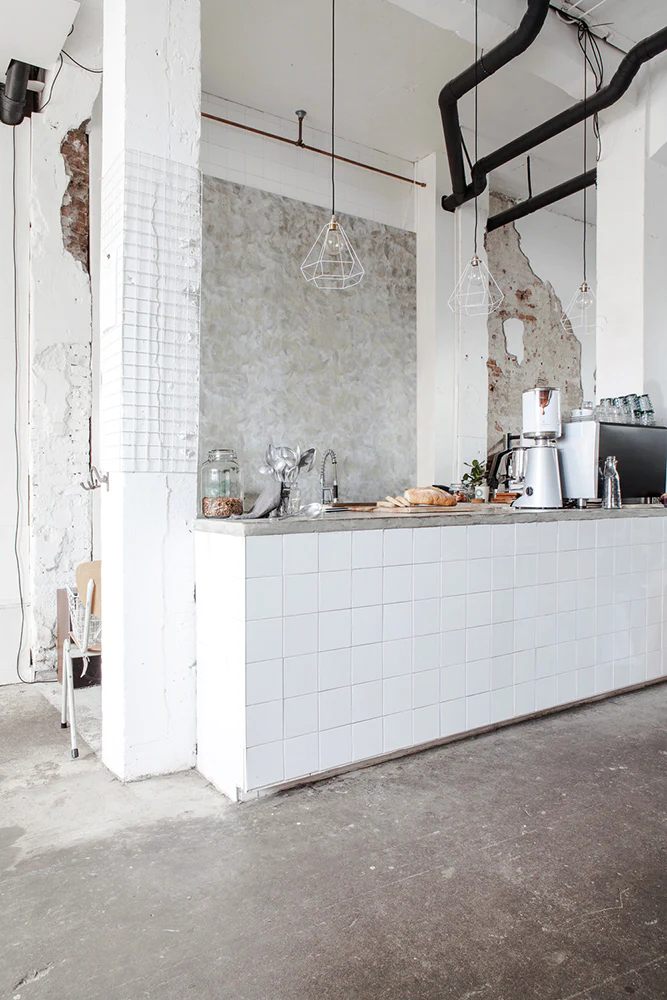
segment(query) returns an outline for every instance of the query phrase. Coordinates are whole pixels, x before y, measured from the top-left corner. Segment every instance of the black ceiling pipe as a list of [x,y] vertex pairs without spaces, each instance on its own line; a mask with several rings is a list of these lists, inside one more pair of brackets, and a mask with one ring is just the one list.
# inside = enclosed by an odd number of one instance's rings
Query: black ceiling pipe
[[11,126],[19,125],[25,116],[28,81],[30,77],[30,65],[15,60],[11,60],[8,68],[4,85],[0,84],[0,121]]
[[517,29],[504,40],[482,56],[479,60],[444,86],[439,95],[439,104],[453,190],[447,201],[453,203],[451,207],[443,202],[443,206],[452,211],[465,200],[466,183],[460,124],[457,103],[460,98],[475,88],[476,84],[493,74],[527,49],[536,38],[544,24],[550,5],[549,0],[528,0],[527,9]]
[[636,44],[623,59],[609,84],[585,100],[581,101],[478,161],[472,168],[472,183],[467,187],[463,201],[470,200],[485,190],[489,173],[497,168],[614,104],[626,93],[642,65],[667,50],[667,27]]
[[487,233],[534,213],[569,196],[577,193],[596,183],[597,177],[597,167],[563,183],[525,200],[502,212],[488,218],[486,229]]

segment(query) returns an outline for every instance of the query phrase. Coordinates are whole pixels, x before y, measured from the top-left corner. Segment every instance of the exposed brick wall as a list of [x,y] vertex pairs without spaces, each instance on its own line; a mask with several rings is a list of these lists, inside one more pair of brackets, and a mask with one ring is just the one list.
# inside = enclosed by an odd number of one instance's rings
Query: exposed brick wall
[[89,118],[77,128],[70,130],[61,143],[61,149],[69,182],[63,198],[61,210],[61,222],[65,248],[81,263],[85,271],[89,273],[89,149],[88,132]]

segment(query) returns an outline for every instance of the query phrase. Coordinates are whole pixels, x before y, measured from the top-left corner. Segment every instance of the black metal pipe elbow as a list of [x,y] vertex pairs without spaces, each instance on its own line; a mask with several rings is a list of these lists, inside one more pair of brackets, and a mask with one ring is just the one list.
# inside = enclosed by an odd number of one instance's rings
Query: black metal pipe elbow
[[27,94],[27,89],[30,72],[30,65],[12,59],[9,65],[4,85],[0,85],[0,121],[11,126],[19,125],[24,119]]

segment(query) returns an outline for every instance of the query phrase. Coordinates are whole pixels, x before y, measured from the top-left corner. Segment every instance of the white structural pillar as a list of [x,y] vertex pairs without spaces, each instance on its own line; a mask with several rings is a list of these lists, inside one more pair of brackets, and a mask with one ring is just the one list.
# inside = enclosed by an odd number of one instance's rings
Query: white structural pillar
[[100,312],[100,425],[102,462],[111,479],[102,507],[102,544],[104,624],[103,760],[123,780],[192,767],[195,760],[195,673],[193,520],[196,510],[201,228],[199,154],[200,126],[200,1],[194,0],[105,0]]

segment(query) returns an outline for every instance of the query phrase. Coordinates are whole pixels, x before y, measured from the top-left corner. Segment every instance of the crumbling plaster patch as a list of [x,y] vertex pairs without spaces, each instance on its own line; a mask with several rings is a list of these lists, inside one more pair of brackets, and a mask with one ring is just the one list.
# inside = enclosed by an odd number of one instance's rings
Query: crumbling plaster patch
[[[562,305],[550,282],[535,274],[521,246],[521,240],[515,227],[512,223],[485,236],[489,267],[505,295],[500,308],[488,317],[489,356],[488,361],[488,449],[491,454],[498,450],[506,433],[518,433],[521,429],[521,398],[523,391],[539,384],[556,386],[562,389],[562,411],[580,406],[583,398],[581,374],[581,344],[574,335],[566,332],[561,325]],[[523,358],[520,364],[516,354],[509,352],[504,325],[518,320],[523,323]],[[496,214],[514,203],[503,195],[491,194],[490,214]]]
[[69,181],[63,199],[61,209],[61,222],[65,247],[72,255],[89,273],[89,239],[90,235],[89,218],[89,153],[88,130],[90,119],[86,119],[78,128],[69,130],[61,144],[61,152]]

